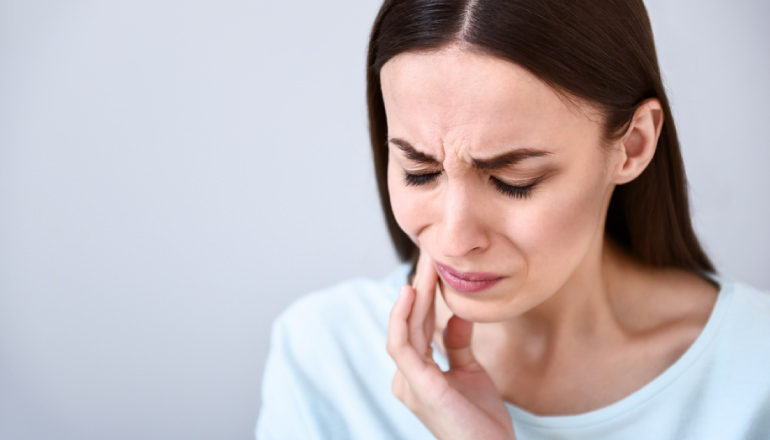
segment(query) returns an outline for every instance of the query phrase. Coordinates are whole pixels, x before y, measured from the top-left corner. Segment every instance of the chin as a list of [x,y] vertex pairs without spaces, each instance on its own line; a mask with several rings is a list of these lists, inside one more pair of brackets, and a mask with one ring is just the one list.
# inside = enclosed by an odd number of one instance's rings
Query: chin
[[[512,317],[509,311],[504,308],[499,300],[492,299],[488,296],[483,298],[479,293],[469,294],[459,293],[451,288],[447,289],[442,286],[442,295],[447,306],[453,314],[467,321],[478,323],[491,323],[504,321]],[[473,295],[477,295],[476,299]]]
[[493,323],[506,321],[522,315],[530,310],[546,299],[549,295],[540,295],[524,292],[521,285],[513,289],[520,294],[512,294],[511,286],[496,286],[505,289],[496,291],[494,287],[488,290],[474,293],[461,293],[448,286],[441,280],[440,287],[444,301],[451,312],[464,320],[477,323]]

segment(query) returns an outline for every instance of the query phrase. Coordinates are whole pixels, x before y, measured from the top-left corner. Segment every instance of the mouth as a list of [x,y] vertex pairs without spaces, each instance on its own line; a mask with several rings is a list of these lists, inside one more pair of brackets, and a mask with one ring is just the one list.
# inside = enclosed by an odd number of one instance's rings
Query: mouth
[[436,268],[442,279],[454,289],[463,293],[473,293],[482,291],[488,289],[504,278],[494,273],[477,272],[459,272],[449,266],[435,262]]

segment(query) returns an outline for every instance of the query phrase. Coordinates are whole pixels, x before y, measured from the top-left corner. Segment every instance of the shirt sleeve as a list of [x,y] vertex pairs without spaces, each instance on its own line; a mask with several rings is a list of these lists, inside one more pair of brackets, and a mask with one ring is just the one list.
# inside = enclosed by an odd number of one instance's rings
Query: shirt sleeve
[[323,387],[313,365],[323,360],[314,358],[322,347],[304,347],[309,340],[295,334],[302,331],[302,322],[295,322],[291,325],[285,313],[275,321],[272,328],[270,349],[266,363],[262,387],[262,404],[256,427],[256,440],[317,439],[345,439],[350,438],[342,417],[338,414],[321,390]]

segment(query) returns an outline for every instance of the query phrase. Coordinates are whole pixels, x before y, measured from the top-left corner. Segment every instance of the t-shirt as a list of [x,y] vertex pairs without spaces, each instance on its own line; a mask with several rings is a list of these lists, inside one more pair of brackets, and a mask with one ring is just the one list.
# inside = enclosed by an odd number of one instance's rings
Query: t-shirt
[[[391,392],[391,382],[397,367],[385,350],[388,317],[401,285],[407,283],[408,265],[403,265],[384,280],[354,279],[299,299],[277,318],[272,328],[271,347],[264,374],[262,406],[256,429],[258,440],[365,439],[433,439],[432,435],[421,423]],[[603,408],[582,414],[562,416],[540,416],[506,403],[518,439],[581,439],[589,440],[650,439],[658,440],[717,439],[770,440],[770,294],[720,276],[713,276],[721,288],[715,306],[703,330],[689,349],[660,376],[624,399]],[[444,371],[448,362],[434,346],[434,359]]]

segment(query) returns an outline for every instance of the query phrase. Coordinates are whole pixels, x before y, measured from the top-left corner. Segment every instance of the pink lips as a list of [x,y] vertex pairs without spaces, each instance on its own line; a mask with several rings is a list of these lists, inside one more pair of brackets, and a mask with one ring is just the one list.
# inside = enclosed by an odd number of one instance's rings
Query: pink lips
[[488,289],[504,278],[494,273],[472,272],[463,273],[455,270],[449,266],[435,262],[437,269],[443,280],[447,282],[451,287],[458,291],[465,293],[473,293]]

